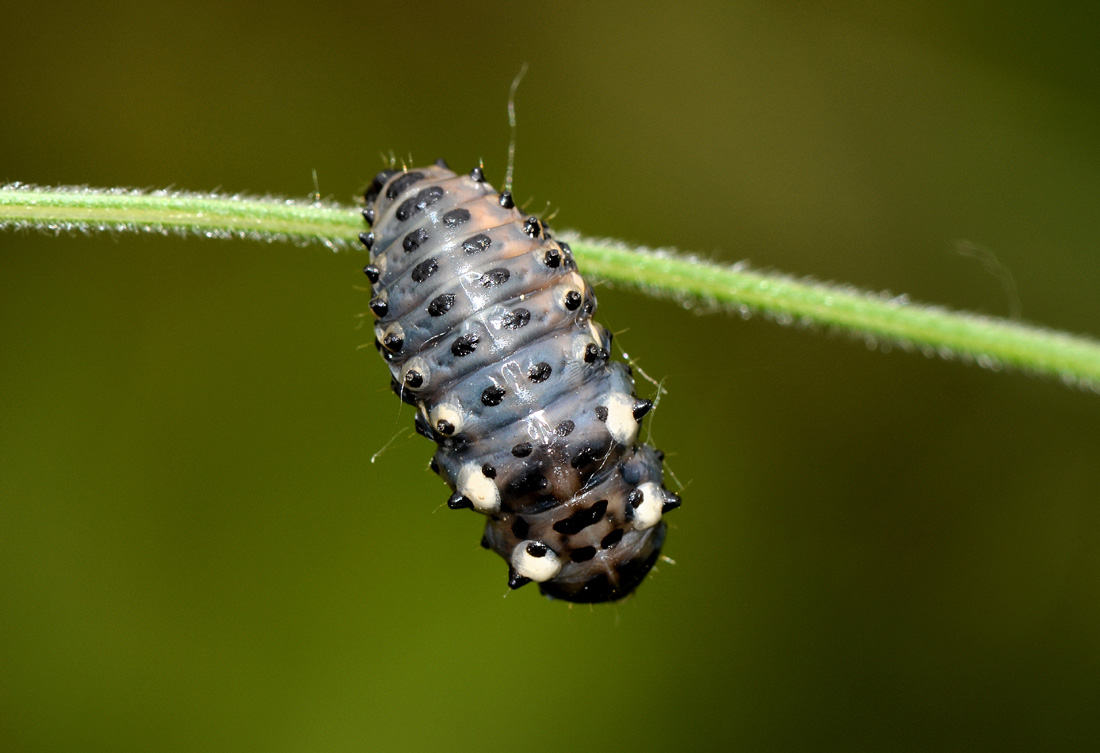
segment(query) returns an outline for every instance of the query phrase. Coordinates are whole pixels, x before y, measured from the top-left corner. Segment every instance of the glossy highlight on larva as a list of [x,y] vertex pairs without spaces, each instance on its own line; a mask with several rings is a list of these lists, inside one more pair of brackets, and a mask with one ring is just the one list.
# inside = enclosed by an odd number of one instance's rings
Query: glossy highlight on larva
[[416,408],[415,429],[438,445],[430,467],[454,490],[447,503],[454,510],[469,509],[488,516],[481,544],[508,562],[508,585],[514,589],[533,582],[549,597],[580,603],[619,600],[636,589],[657,560],[667,531],[662,515],[681,505],[679,496],[663,488],[662,452],[638,442],[639,426],[653,404],[636,396],[630,366],[611,359],[611,334],[592,319],[598,304],[591,288],[580,275],[568,244],[555,240],[546,224],[517,210],[509,192],[499,193],[486,182],[481,167],[459,176],[441,160],[428,168],[380,171],[366,192],[363,216],[372,229],[359,237],[371,256],[365,272],[371,284],[377,348],[389,366],[393,391]]

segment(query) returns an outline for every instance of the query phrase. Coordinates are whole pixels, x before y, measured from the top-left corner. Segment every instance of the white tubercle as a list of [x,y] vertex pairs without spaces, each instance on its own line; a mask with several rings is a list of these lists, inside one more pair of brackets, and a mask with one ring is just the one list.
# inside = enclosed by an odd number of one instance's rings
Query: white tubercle
[[456,484],[456,491],[470,500],[477,511],[484,513],[491,513],[499,510],[501,501],[499,491],[494,481],[484,475],[481,467],[474,463],[470,463],[465,465],[460,469]]
[[523,541],[516,546],[511,555],[511,563],[514,570],[517,574],[536,582],[544,582],[551,579],[557,575],[561,568],[561,562],[557,555],[542,543],[534,541]]
[[626,446],[631,445],[635,442],[640,427],[634,416],[634,399],[627,393],[613,393],[609,396],[607,404],[608,414],[606,423],[608,430],[612,437],[618,444]]
[[[422,358],[418,356],[406,362],[402,371],[400,381],[404,389],[408,389],[412,391],[418,391],[427,388],[430,383],[431,373],[427,362]],[[408,383],[408,376],[409,372],[415,372],[419,374],[421,379],[419,386],[413,386]]]
[[452,429],[448,434],[455,434],[461,431],[463,427],[462,415],[460,411],[456,406],[447,403],[443,403],[436,406],[431,410],[430,419],[432,428],[439,430],[440,422],[445,421],[451,425]]
[[637,490],[643,494],[643,501],[635,510],[632,527],[637,530],[643,530],[654,526],[661,520],[663,507],[665,499],[663,491],[659,485],[653,482],[647,482],[638,486]]
[[383,340],[388,335],[396,335],[404,340],[405,335],[404,330],[399,322],[393,322],[385,326],[380,323],[375,323],[375,335],[378,340]]

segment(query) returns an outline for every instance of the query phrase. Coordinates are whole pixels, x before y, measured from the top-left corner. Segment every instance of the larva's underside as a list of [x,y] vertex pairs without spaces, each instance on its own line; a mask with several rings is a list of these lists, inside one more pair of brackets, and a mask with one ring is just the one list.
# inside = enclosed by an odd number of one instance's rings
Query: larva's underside
[[470,508],[488,517],[482,543],[509,562],[509,586],[514,589],[533,581],[548,596],[580,603],[618,600],[632,592],[657,560],[667,530],[661,516],[681,503],[679,497],[663,488],[662,453],[637,441],[640,423],[652,403],[634,396],[630,367],[610,359],[611,335],[592,319],[597,299],[579,273],[568,245],[554,240],[546,224],[515,209],[510,193],[497,193],[477,167],[467,175],[457,176],[441,160],[431,167],[378,173],[365,195],[364,216],[373,229],[360,237],[372,257],[365,271],[372,284],[377,347],[391,369],[393,391],[417,409],[416,429],[439,445],[430,466],[454,491],[447,504],[454,509]]

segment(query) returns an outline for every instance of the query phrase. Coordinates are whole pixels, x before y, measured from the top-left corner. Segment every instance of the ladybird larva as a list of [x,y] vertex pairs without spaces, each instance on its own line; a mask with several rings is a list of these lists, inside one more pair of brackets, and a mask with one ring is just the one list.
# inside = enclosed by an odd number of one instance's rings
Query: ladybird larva
[[371,256],[365,272],[372,285],[376,346],[391,370],[393,391],[417,409],[416,430],[439,445],[430,466],[454,490],[447,503],[453,509],[469,508],[488,517],[481,545],[498,553],[509,565],[508,585],[514,589],[534,581],[550,597],[579,603],[620,600],[635,589],[657,560],[667,532],[662,516],[680,505],[680,497],[663,487],[662,453],[638,440],[639,426],[652,403],[636,396],[629,367],[611,359],[612,335],[593,319],[597,298],[579,272],[568,244],[555,240],[549,227],[536,217],[524,216],[509,193],[497,193],[479,167],[460,177],[441,160],[430,167],[379,172],[366,192],[363,215],[371,229],[360,237]]

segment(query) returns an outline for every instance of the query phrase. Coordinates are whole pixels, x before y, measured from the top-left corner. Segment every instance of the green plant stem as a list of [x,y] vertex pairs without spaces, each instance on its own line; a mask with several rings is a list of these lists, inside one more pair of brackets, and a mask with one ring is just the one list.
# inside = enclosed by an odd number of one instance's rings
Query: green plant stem
[[[1059,377],[1067,384],[1100,391],[1100,342],[1007,320],[911,303],[906,296],[892,296],[747,269],[742,265],[719,265],[673,251],[629,247],[617,241],[593,240],[563,232],[560,237],[568,239],[585,273],[694,307],[699,305],[742,313],[758,312],[784,323],[809,323],[860,335],[873,344],[890,344],[936,356],[973,361],[987,368],[1013,367],[1034,373]],[[148,193],[121,189],[39,188],[17,184],[0,188],[0,228],[21,228],[57,232],[72,231],[175,232],[213,237],[242,237],[258,240],[324,244],[333,249],[353,247],[365,226],[357,210],[331,203],[162,191]]]
[[570,240],[587,273],[626,284],[655,295],[742,313],[760,312],[784,324],[797,323],[821,325],[864,337],[870,345],[896,346],[947,359],[958,358],[993,370],[1007,366],[1061,378],[1066,384],[1100,392],[1100,341],[1033,326],[1010,320],[912,303],[907,296],[874,293],[849,287],[795,279],[782,274],[753,271],[741,265],[717,265],[669,251],[629,248],[615,241],[591,241],[579,238]]
[[0,227],[30,228],[54,232],[79,231],[149,232],[195,234],[210,237],[238,237],[269,241],[288,241],[302,244],[318,242],[337,247],[348,247],[362,229],[363,219],[355,210],[328,202],[169,191],[144,192],[126,189],[92,189],[77,187],[44,188],[15,184],[0,187]]

